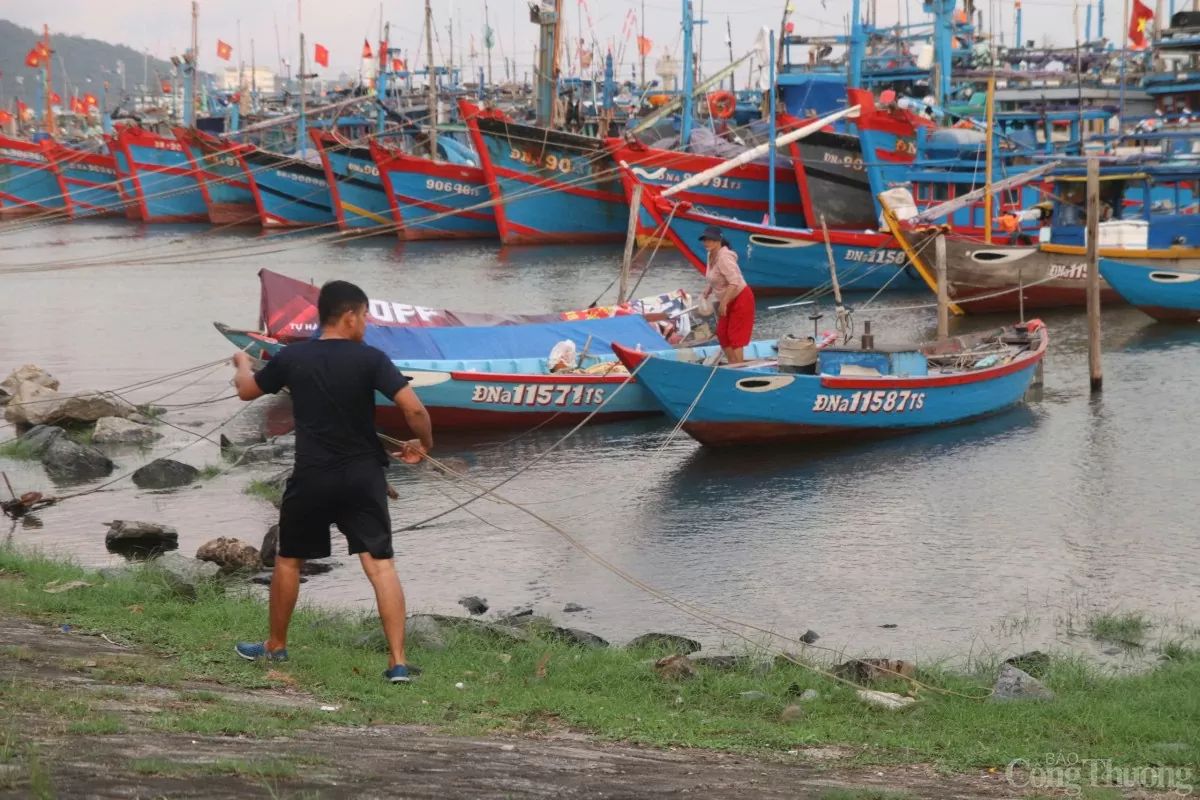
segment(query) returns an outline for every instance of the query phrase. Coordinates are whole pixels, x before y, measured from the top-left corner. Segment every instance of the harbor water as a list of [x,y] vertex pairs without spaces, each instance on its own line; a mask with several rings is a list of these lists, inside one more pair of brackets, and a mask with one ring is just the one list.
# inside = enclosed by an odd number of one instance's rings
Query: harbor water
[[[1086,318],[1081,310],[1042,314],[1052,336],[1041,395],[1029,405],[980,422],[875,442],[807,449],[707,451],[660,419],[585,428],[498,492],[555,522],[593,553],[651,586],[701,610],[791,636],[815,629],[825,646],[859,655],[959,659],[1035,649],[1097,647],[1080,632],[1089,613],[1142,610],[1158,623],[1151,642],[1186,636],[1200,626],[1200,551],[1195,546],[1192,404],[1200,391],[1200,328],[1162,327],[1131,308],[1104,311],[1104,391],[1088,394]],[[258,312],[258,269],[266,268],[305,280],[352,279],[376,297],[457,310],[531,313],[585,307],[611,283],[620,262],[620,247],[501,248],[495,242],[397,244],[389,238],[335,244],[325,238],[211,231],[206,227],[137,227],[122,221],[9,228],[0,242],[0,371],[36,362],[72,390],[125,387],[232,354],[211,322],[254,328]],[[709,648],[745,644],[734,635],[638,589],[520,509],[483,499],[427,526],[397,535],[396,550],[411,609],[460,614],[459,597],[479,594],[497,610],[531,606],[616,642],[652,630],[693,634]],[[140,492],[127,481],[49,509],[3,532],[8,540],[97,567],[121,561],[104,550],[105,523],[113,519],[152,520],[177,527],[185,555],[217,535],[258,543],[276,515],[273,506],[242,491],[251,479],[278,473],[280,466],[254,464],[175,493]],[[287,400],[267,398],[249,406],[228,397],[233,369],[222,365],[130,393],[130,399],[173,407],[155,447],[114,451],[118,474],[187,446],[176,458],[200,467],[220,463],[218,447],[197,435],[224,432],[235,440],[287,427]],[[436,456],[465,464],[471,479],[491,487],[556,443],[563,430],[438,437]],[[927,293],[848,297],[859,330],[869,318],[879,343],[929,339],[937,322]],[[391,506],[396,525],[418,522],[466,499],[468,491],[424,467],[395,466],[389,473],[402,498]],[[336,570],[307,580],[303,602],[370,609],[371,588],[335,532]],[[663,250],[643,272],[637,296],[702,286],[702,278],[677,254]],[[813,331],[808,306],[770,311],[760,299],[757,337]],[[0,459],[16,491],[60,492],[37,463]],[[989,329],[1014,320],[994,316],[953,320],[957,332]],[[821,328],[833,327],[832,307],[826,302]],[[587,609],[564,616],[568,601]]]

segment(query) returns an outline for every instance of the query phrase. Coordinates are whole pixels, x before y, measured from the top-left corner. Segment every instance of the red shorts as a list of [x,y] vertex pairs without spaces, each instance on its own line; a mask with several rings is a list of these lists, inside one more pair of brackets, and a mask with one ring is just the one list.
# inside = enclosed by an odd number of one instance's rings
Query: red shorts
[[743,348],[750,343],[755,319],[755,298],[749,286],[743,288],[729,305],[727,313],[719,317],[717,327],[717,336],[719,344],[724,348]]

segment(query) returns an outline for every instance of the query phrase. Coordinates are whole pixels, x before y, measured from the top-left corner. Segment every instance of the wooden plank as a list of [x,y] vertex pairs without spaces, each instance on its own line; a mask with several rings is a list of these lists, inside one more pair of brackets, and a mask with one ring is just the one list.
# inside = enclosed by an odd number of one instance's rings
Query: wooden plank
[[1088,359],[1091,391],[1094,393],[1102,390],[1103,377],[1101,361],[1101,335],[1100,316],[1101,308],[1099,262],[1099,227],[1100,208],[1099,185],[1099,165],[1096,157],[1088,158],[1086,195],[1087,213],[1087,303],[1088,325]]

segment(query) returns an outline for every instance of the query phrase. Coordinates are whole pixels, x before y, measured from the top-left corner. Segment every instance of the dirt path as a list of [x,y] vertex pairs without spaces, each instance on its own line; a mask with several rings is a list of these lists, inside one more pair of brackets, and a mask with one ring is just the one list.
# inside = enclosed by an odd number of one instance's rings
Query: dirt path
[[[156,719],[188,713],[203,704],[234,708],[241,713],[267,709],[318,710],[317,701],[303,693],[235,690],[215,683],[189,682],[167,688],[129,682],[170,663],[90,637],[0,616],[0,666],[5,678],[0,718],[0,797],[117,798],[532,798],[663,798],[667,797],[774,798],[878,797],[871,788],[908,792],[907,796],[949,799],[1017,797],[1000,775],[945,777],[922,765],[854,770],[838,767],[836,750],[802,750],[788,757],[797,763],[771,763],[706,751],[663,751],[591,742],[579,734],[544,738],[456,738],[417,726],[319,727],[269,739],[167,731]],[[834,789],[861,790],[831,795]],[[397,691],[420,691],[418,684]]]

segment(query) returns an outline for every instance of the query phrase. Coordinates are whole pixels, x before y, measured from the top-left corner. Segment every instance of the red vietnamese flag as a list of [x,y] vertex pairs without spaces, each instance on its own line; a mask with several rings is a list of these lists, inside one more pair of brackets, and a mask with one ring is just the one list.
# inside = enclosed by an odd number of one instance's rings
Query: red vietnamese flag
[[35,47],[35,50],[42,59],[47,59],[50,57],[51,53],[47,45],[43,42],[38,42]]
[[36,49],[34,49],[29,51],[25,60],[26,67],[37,68],[41,65],[41,59],[40,55]]
[[171,93],[171,84],[170,80],[162,79],[161,82],[161,90],[163,94]]
[[86,107],[92,107],[98,105],[98,99],[96,96],[89,94],[85,94],[83,100]]
[[369,59],[373,57],[373,54],[368,41],[364,39],[364,43],[362,51],[362,58]]
[[1132,12],[1128,34],[1133,49],[1144,49],[1147,45],[1146,27],[1149,22],[1154,19],[1154,13],[1152,9],[1144,4],[1139,0],[1133,0]]
[[405,71],[406,68],[403,60],[398,58],[392,58],[392,68],[393,72],[398,72]]
[[72,96],[70,99],[70,109],[72,113],[85,113],[86,109],[82,101],[76,96]]
[[638,44],[639,54],[643,56],[651,54],[653,43],[651,40],[643,36],[638,36]]
[[61,98],[59,94],[55,92],[51,92],[49,96],[49,101],[51,105],[56,105],[61,104]]
[[4,110],[0,110],[0,125],[9,123],[13,118],[10,112]]
[[386,40],[381,40],[378,53],[379,59],[379,69],[382,71],[386,70],[387,64],[387,60],[388,44]]
[[315,44],[315,50],[314,59],[316,63],[324,67],[329,67],[329,52],[325,47],[320,44]]
[[228,62],[231,58],[232,52],[232,47],[231,45],[220,40],[217,41],[217,57]]

